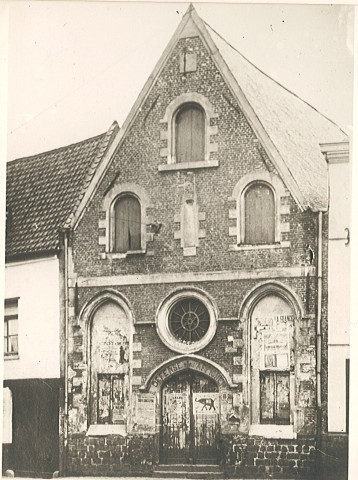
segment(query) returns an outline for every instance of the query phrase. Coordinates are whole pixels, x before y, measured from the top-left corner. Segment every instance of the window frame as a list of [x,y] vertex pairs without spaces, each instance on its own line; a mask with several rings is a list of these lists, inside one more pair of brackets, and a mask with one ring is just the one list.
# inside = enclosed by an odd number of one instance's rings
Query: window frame
[[[112,219],[111,226],[111,250],[110,248],[111,253],[124,255],[136,253],[141,253],[143,250],[142,227],[142,205],[139,197],[131,192],[124,192],[117,196],[114,200],[111,207],[111,215]],[[116,206],[119,202],[126,198],[133,198],[138,201],[140,210],[140,224],[141,222],[140,231],[140,245],[139,249],[129,249],[123,252],[115,249],[116,241],[116,225],[117,221],[116,216]]]
[[[102,205],[102,211],[100,212],[98,224],[98,245],[101,250],[99,255],[101,259],[114,258],[125,258],[131,255],[146,254],[147,242],[153,241],[154,235],[152,232],[147,232],[147,227],[153,224],[153,218],[147,214],[147,210],[152,208],[151,200],[144,188],[136,184],[130,183],[115,185],[105,194]],[[123,195],[130,195],[136,198],[139,202],[141,209],[141,241],[140,250],[130,250],[124,253],[121,253],[113,251],[115,236],[115,215],[114,208],[116,201]]]
[[[118,373],[97,373],[97,425],[124,425],[125,423],[124,419],[121,419],[121,421],[115,422],[113,420],[113,409],[114,389],[113,385],[115,380],[121,380],[123,383],[125,380],[125,375]],[[99,404],[101,396],[100,395],[100,379],[105,378],[110,378],[110,403],[109,412],[110,422],[102,422],[99,411]],[[123,404],[123,408],[125,408],[125,401]]]
[[[198,289],[193,288],[189,289],[180,289],[173,292],[159,305],[156,316],[156,329],[159,337],[166,346],[173,351],[188,354],[196,352],[207,346],[211,341],[215,335],[217,327],[218,317],[218,313],[217,308],[213,300],[204,292]],[[169,316],[174,306],[181,301],[190,298],[192,298],[202,303],[209,313],[209,326],[204,336],[196,342],[190,343],[185,343],[174,336],[169,325]]]
[[[9,299],[5,299],[4,306],[4,359],[14,359],[19,358],[19,298],[11,298]],[[11,320],[16,320],[17,328],[17,335],[8,335],[8,322]],[[9,343],[9,338],[16,337],[17,339],[17,351],[14,352],[8,351]],[[6,309],[10,307],[10,304],[16,305],[16,314],[7,314]],[[5,350],[5,339],[7,347]]]
[[[182,165],[186,163],[191,163],[195,164],[203,162],[206,158],[207,142],[206,140],[207,136],[207,116],[205,110],[200,103],[196,102],[185,102],[178,107],[173,116],[171,127],[172,129],[172,150],[171,155],[173,159],[173,163],[177,165]],[[203,116],[204,127],[203,138],[203,154],[201,160],[196,160],[188,162],[178,162],[177,155],[177,124],[178,116],[185,110],[190,110],[191,108],[199,110]]]
[[[278,218],[276,193],[272,185],[267,182],[258,180],[259,181],[254,181],[248,184],[242,192],[241,197],[241,209],[242,213],[241,218],[241,243],[244,245],[258,246],[263,245],[274,245],[277,241],[277,224]],[[274,219],[273,232],[274,241],[269,243],[267,242],[257,243],[248,243],[246,240],[246,221],[247,203],[246,196],[249,190],[261,185],[266,187],[272,192],[273,198]]]
[[[165,158],[167,163],[158,165],[158,171],[174,171],[179,170],[218,167],[219,163],[218,159],[213,159],[211,155],[218,151],[218,144],[215,140],[211,142],[212,137],[218,134],[218,127],[215,123],[214,119],[218,118],[211,103],[205,96],[195,92],[188,92],[175,97],[167,106],[164,116],[160,121],[163,126],[160,131],[160,140],[163,142],[160,151],[160,157]],[[175,137],[176,117],[180,110],[189,104],[196,105],[202,109],[204,116],[205,125],[204,146],[204,157],[202,161],[184,162],[176,163],[175,152],[175,146],[176,142]]]
[[[291,425],[290,417],[291,405],[290,372],[287,370],[271,370],[267,369],[265,370],[259,370],[259,377],[260,393],[259,391],[260,399],[260,425]],[[288,386],[289,384],[288,393],[288,401],[289,415],[288,419],[284,421],[279,419],[277,412],[277,378],[279,375],[283,376],[288,377]],[[263,419],[262,402],[262,378],[266,376],[272,376],[274,380],[274,394],[273,415],[272,419]]]
[[[290,206],[288,201],[282,201],[291,195],[279,177],[275,174],[264,170],[261,171],[251,172],[243,176],[237,183],[233,189],[232,195],[228,199],[229,202],[235,202],[235,208],[229,209],[229,236],[236,239],[235,244],[229,244],[229,251],[281,248],[289,248],[291,244],[290,240],[282,240],[282,234],[290,231],[290,222],[286,220],[290,212]],[[266,185],[272,190],[274,197],[275,224],[274,243],[268,244],[245,244],[245,195],[248,189],[256,183]]]

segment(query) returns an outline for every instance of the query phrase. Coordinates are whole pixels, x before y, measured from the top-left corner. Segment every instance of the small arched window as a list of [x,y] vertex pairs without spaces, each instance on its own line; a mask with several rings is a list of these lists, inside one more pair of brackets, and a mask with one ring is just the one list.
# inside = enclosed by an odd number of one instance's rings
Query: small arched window
[[203,109],[197,104],[190,103],[183,106],[178,112],[175,117],[175,155],[176,163],[196,162],[205,160],[205,117]]
[[124,195],[119,197],[114,206],[114,246],[113,250],[116,252],[124,253],[128,251],[139,250],[141,249],[141,205],[137,198],[132,195]]
[[245,224],[244,244],[273,244],[275,241],[275,201],[273,191],[268,185],[261,183],[255,183],[248,188],[244,194]]

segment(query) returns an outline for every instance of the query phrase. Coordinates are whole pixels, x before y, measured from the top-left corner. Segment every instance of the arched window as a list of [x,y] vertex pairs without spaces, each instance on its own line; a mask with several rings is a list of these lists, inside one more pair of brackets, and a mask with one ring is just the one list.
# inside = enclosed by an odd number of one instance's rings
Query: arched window
[[289,425],[293,419],[292,413],[294,403],[291,388],[291,369],[294,365],[293,361],[294,355],[293,331],[296,320],[294,309],[286,300],[275,294],[268,294],[261,299],[252,310],[250,322],[251,326],[251,400],[252,422],[258,424],[264,424]]
[[124,310],[115,302],[107,301],[97,309],[92,319],[90,334],[90,383],[91,387],[90,404],[90,424],[125,424],[127,416],[126,412],[128,408],[129,394],[129,332],[128,319]]
[[273,192],[271,188],[265,184],[261,183],[255,183],[249,187],[244,194],[245,224],[244,244],[273,244],[275,241],[275,201]]
[[183,106],[178,112],[175,117],[175,155],[176,163],[196,162],[205,160],[205,117],[203,109],[197,104],[190,103]]
[[114,206],[114,217],[115,219],[114,223],[115,231],[114,246],[113,250],[116,252],[124,253],[128,251],[139,250],[141,249],[141,205],[137,198],[132,195],[124,195],[119,197]]

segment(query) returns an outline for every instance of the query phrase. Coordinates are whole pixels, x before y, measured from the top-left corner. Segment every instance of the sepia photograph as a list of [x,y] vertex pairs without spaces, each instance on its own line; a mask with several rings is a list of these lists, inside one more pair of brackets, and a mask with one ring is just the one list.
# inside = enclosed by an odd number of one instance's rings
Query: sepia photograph
[[355,5],[269,3],[72,1],[34,1],[0,2],[2,52],[1,56],[4,130],[1,161],[3,220],[3,299],[4,331],[2,407],[2,476],[8,478],[109,477],[210,479],[355,480],[352,420],[354,358],[350,353],[351,335],[358,322],[351,313],[352,217],[352,179],[354,44]]

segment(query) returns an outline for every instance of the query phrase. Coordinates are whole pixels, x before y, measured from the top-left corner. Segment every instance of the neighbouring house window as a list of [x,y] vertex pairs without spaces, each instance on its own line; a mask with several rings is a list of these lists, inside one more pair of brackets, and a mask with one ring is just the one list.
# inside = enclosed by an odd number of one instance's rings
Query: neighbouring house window
[[7,444],[12,443],[12,412],[13,408],[12,401],[12,393],[9,387],[5,387],[3,390],[3,428],[2,443]]
[[198,104],[187,104],[181,107],[175,117],[175,157],[176,163],[196,162],[205,160],[205,117],[203,109]]
[[260,374],[260,423],[267,424],[290,424],[290,383],[289,372],[262,372]]
[[244,243],[253,245],[262,244],[273,244],[275,241],[275,201],[272,189],[267,185],[259,183],[255,183],[248,188],[244,194],[245,224],[245,228]]
[[101,304],[94,313],[90,331],[90,379],[91,383],[90,408],[90,424],[125,424],[128,412],[129,384],[129,325],[126,313],[116,302],[108,300]]
[[98,374],[98,424],[124,424],[125,396],[125,386],[124,375],[112,374]]
[[4,329],[4,352],[5,356],[10,356],[19,354],[18,345],[18,299],[12,299],[10,300],[5,300],[5,306]]
[[124,253],[128,251],[135,251],[141,249],[141,205],[137,198],[132,195],[124,195],[119,197],[114,206],[114,211],[115,223],[114,221],[115,231],[114,250],[115,252]]

